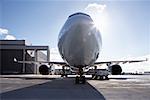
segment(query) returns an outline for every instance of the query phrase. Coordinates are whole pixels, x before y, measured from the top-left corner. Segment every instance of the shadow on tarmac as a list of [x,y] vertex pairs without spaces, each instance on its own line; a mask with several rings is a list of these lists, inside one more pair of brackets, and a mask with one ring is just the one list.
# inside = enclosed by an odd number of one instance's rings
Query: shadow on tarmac
[[0,94],[1,100],[20,100],[26,99],[27,100],[60,100],[105,100],[105,97],[98,91],[92,86],[88,83],[87,84],[87,81],[85,85],[81,84],[75,84],[73,78],[62,78],[64,79],[58,78],[60,79],[56,79],[52,81],[50,81],[45,83],[32,86],[15,90],[3,93]]

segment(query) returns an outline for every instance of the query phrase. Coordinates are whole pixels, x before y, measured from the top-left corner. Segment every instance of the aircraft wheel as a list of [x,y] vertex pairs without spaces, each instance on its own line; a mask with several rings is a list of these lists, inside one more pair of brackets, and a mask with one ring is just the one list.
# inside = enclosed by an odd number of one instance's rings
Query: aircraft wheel
[[65,75],[61,74],[61,78],[62,77]]
[[80,77],[76,76],[75,81],[76,84],[79,84],[79,78]]
[[77,84],[81,83],[79,84],[85,84],[86,80],[85,81],[85,76],[78,77],[78,75],[75,79],[75,83]]
[[67,78],[68,76],[66,73],[65,77]]
[[105,76],[105,80],[109,80],[108,76]]
[[100,80],[103,80],[103,76],[100,76]]
[[92,75],[92,79],[94,79],[95,75],[93,73]]
[[85,81],[85,76],[81,76],[81,80],[82,84],[85,84],[86,80]]
[[98,78],[98,76],[96,74],[94,78],[96,81]]

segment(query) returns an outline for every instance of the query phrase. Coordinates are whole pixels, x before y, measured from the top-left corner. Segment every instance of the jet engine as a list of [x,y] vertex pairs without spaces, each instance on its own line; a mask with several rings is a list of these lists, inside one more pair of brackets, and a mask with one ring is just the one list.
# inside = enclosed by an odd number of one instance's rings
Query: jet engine
[[39,73],[43,75],[48,75],[49,73],[49,69],[47,65],[41,65],[39,68]]
[[120,75],[122,73],[122,69],[120,65],[112,65],[111,67],[110,65],[110,70],[112,75]]

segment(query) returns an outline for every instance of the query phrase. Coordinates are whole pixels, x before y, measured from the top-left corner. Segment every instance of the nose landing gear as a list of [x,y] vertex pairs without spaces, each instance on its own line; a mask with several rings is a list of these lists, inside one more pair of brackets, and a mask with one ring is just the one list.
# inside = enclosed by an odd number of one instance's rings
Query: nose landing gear
[[78,72],[79,76],[76,76],[75,81],[76,84],[85,84],[86,80],[85,81],[85,76],[83,76],[83,69],[81,68],[79,68],[79,74]]
[[85,84],[86,80],[85,81],[85,76],[76,76],[75,81],[76,84]]

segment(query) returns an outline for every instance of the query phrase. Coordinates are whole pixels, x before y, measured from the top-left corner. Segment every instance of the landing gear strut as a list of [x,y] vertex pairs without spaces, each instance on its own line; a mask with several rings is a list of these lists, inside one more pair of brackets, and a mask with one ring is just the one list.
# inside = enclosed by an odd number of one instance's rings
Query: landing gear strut
[[67,75],[65,71],[65,66],[62,66],[62,72],[61,77],[67,77]]
[[84,84],[85,84],[86,80],[85,81],[85,76],[83,76],[83,69],[81,68],[79,68],[79,76],[76,76],[75,81],[76,84],[81,84],[79,83]]

